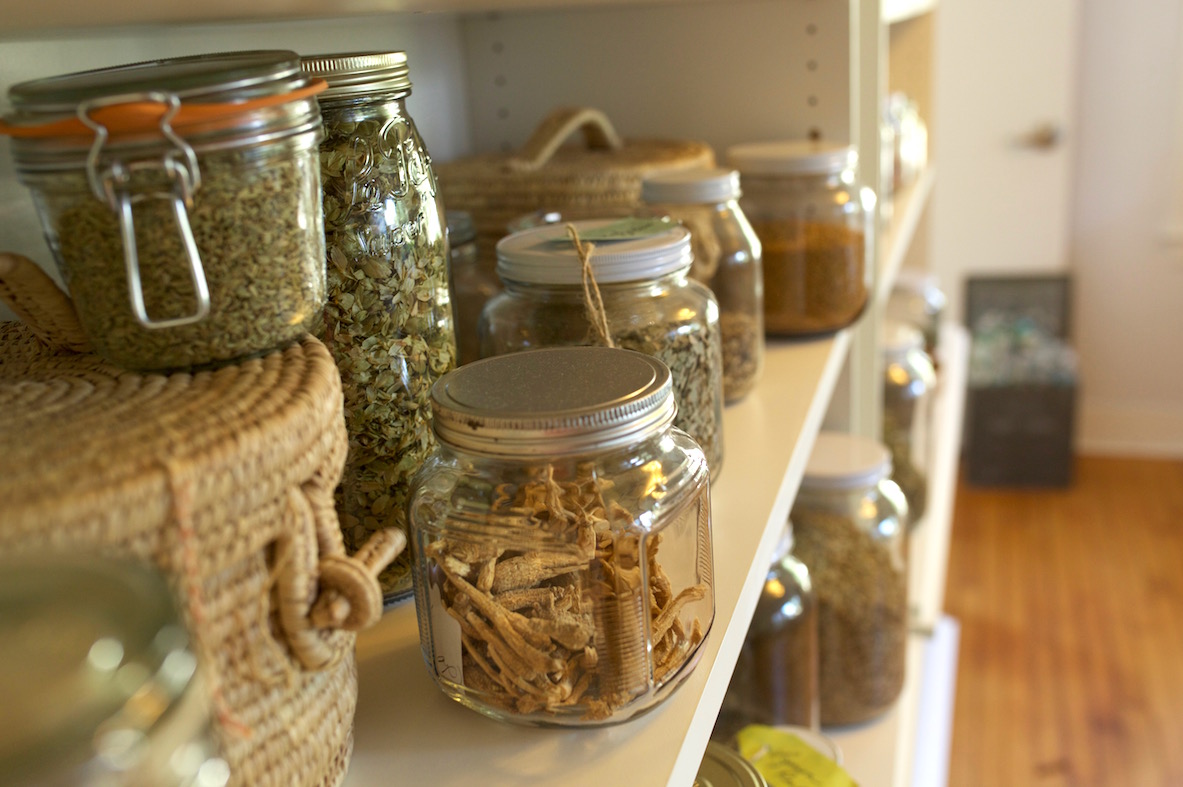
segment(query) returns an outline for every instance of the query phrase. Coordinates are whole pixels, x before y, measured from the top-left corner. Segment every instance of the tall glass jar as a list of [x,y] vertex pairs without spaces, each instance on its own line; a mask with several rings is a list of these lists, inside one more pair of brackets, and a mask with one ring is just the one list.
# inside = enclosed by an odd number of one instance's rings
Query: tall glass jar
[[574,726],[620,722],[651,708],[666,698],[693,670],[714,617],[714,601],[708,472],[703,452],[688,435],[673,426],[674,408],[669,368],[649,355],[605,347],[563,347],[511,354],[463,365],[441,379],[433,388],[434,427],[440,443],[417,478],[410,505],[415,561],[415,594],[423,656],[431,675],[446,695],[492,718],[528,724]]
[[325,302],[325,263],[318,150],[322,121],[314,94],[322,87],[301,74],[297,54],[281,50],[215,54],[151,61],[24,82],[8,89],[13,111],[0,130],[13,137],[12,152],[17,175],[31,191],[50,247],[90,344],[99,355],[124,368],[145,371],[187,369],[217,365],[263,354],[293,342],[315,327]]
[[[675,425],[687,432],[705,451],[713,480],[720,473],[723,460],[723,366],[718,304],[710,290],[687,277],[691,262],[690,233],[683,227],[653,222],[593,220],[572,223],[582,238],[597,239],[588,265],[602,299],[602,315],[612,344],[658,357],[671,369],[678,411]],[[484,357],[533,348],[606,343],[594,326],[602,324],[588,304],[590,290],[584,290],[582,263],[563,226],[551,225],[516,233],[498,243],[498,273],[506,289],[487,304],[479,327]],[[637,237],[628,229],[642,226]],[[622,235],[626,238],[610,241],[605,237]]]
[[738,144],[727,151],[728,162],[740,171],[744,193],[740,203],[762,244],[763,256],[765,330],[771,335],[802,336],[832,333],[855,322],[866,305],[871,278],[870,243],[875,211],[873,192],[857,187],[857,152],[851,146],[809,141]]
[[[325,79],[329,86],[320,98],[326,133],[320,157],[324,186],[325,232],[328,255],[328,298],[323,335],[341,373],[350,450],[336,500],[345,543],[351,551],[360,548],[374,531],[388,527],[406,528],[405,507],[411,476],[434,447],[429,402],[431,384],[455,364],[455,340],[449,288],[446,219],[427,151],[404,104],[412,89],[404,52],[367,52],[304,57],[304,72]],[[410,557],[404,553],[380,575],[380,583],[387,603],[411,594]]]
[[808,568],[793,553],[794,539],[791,521],[783,532],[772,559],[715,728],[714,736],[729,739],[746,724],[787,725],[816,729],[819,723],[818,680],[818,622],[816,601]]
[[869,720],[888,710],[898,697],[904,682],[908,621],[906,543],[907,504],[897,485],[890,480],[891,460],[889,451],[875,440],[840,433],[824,432],[818,436],[790,515],[795,535],[795,553],[809,569],[818,605],[819,678],[820,717],[822,725],[841,725]]
[[724,395],[726,404],[740,401],[754,387],[762,371],[764,347],[763,306],[763,285],[760,242],[738,203],[741,192],[739,174],[735,170],[714,169],[680,171],[650,175],[642,182],[642,199],[654,210],[670,216],[690,230],[694,259],[689,276],[710,288],[719,303],[724,370]]
[[940,287],[938,278],[932,274],[912,268],[903,268],[899,272],[888,299],[885,311],[886,317],[914,325],[922,331],[924,338],[924,350],[936,366],[940,326],[947,304],[947,297]]
[[908,324],[889,320],[884,322],[882,346],[884,370],[883,403],[883,441],[892,454],[892,478],[900,487],[908,503],[910,527],[915,527],[921,520],[926,510],[928,493],[928,478],[931,468],[931,442],[932,401],[936,378],[931,360],[924,350],[924,337],[920,330]]
[[142,562],[90,555],[54,553],[32,553],[0,559],[0,696],[4,701],[4,713],[0,715],[0,783],[7,785],[72,785],[76,787],[224,787],[231,777],[229,765],[221,758],[213,725],[210,693],[167,581],[157,570]]

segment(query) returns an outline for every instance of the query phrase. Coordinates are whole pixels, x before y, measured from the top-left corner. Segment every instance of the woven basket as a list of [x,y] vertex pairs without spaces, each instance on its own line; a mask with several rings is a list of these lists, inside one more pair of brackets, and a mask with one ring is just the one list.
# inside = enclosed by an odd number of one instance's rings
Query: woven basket
[[[712,148],[704,142],[660,139],[621,139],[603,112],[589,108],[559,108],[546,117],[519,151],[511,154],[485,154],[434,164],[446,208],[472,213],[481,255],[486,259],[494,259],[496,242],[507,234],[507,226],[516,219],[538,210],[559,211],[568,219],[625,216],[641,203],[641,183],[645,176],[661,171],[714,167],[715,157]],[[583,146],[563,144],[579,130],[583,133]]]
[[0,323],[0,552],[10,555],[32,550],[92,551],[152,561],[170,577],[179,594],[213,693],[217,731],[236,786],[340,785],[349,763],[357,688],[353,648],[357,630],[373,623],[382,612],[376,575],[406,542],[392,530],[379,535],[354,557],[345,556],[332,498],[347,448],[339,375],[325,347],[311,337],[287,350],[210,372],[149,376],[125,372],[90,354],[61,349],[79,344],[66,299],[32,262],[0,253],[0,294],[27,323]]

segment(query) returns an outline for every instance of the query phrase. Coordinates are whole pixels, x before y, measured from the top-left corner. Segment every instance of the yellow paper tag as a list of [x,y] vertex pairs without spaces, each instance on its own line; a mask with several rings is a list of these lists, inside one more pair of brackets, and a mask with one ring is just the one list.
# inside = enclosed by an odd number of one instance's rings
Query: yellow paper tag
[[740,730],[736,737],[740,754],[755,766],[772,787],[857,787],[857,783],[838,765],[826,756],[818,752],[793,733],[762,725],[750,725]]

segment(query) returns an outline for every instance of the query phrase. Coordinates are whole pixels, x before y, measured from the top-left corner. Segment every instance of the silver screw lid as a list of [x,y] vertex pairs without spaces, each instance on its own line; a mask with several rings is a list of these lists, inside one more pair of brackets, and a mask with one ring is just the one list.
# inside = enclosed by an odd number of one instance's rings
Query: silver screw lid
[[406,53],[402,51],[360,52],[301,56],[301,69],[307,76],[321,78],[328,82],[328,87],[320,97],[322,101],[340,98],[351,98],[378,92],[392,92],[402,96],[409,95],[412,89]]
[[438,379],[432,388],[433,428],[440,442],[476,454],[524,458],[560,456],[613,449],[635,443],[672,425],[676,410],[668,367],[658,359],[634,351],[602,347],[563,347],[527,351],[484,359],[455,369]]

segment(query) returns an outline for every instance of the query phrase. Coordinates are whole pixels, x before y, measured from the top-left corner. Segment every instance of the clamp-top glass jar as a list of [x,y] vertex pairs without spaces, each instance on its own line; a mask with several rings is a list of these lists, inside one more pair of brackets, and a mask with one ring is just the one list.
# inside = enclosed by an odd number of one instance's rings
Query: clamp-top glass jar
[[808,141],[785,141],[736,145],[727,151],[728,162],[740,171],[744,192],[740,202],[762,244],[763,258],[765,330],[771,335],[800,336],[831,333],[855,322],[866,305],[873,267],[868,263],[875,206],[874,193],[857,185],[857,152],[850,146]]
[[[321,149],[328,270],[328,299],[323,336],[341,372],[350,445],[343,478],[338,490],[338,511],[347,548],[358,550],[375,530],[393,526],[406,530],[405,507],[411,477],[433,447],[429,401],[431,385],[455,364],[455,342],[448,278],[448,247],[445,215],[426,148],[404,104],[412,89],[404,52],[362,52],[303,57],[303,71],[329,82],[320,99],[326,134]],[[406,596],[411,592],[410,555],[401,555],[379,577],[387,602]]]
[[713,480],[719,476],[723,461],[723,366],[718,303],[708,288],[687,277],[692,262],[690,234],[685,228],[658,220],[582,220],[572,224],[582,238],[596,239],[587,266],[602,298],[602,307],[585,290],[583,266],[564,226],[550,225],[513,234],[497,243],[498,273],[506,289],[487,303],[479,324],[483,357],[542,347],[606,343],[602,334],[605,329],[613,345],[654,355],[671,369],[677,412],[675,424],[697,441],[707,456]]
[[415,561],[415,592],[423,657],[434,679],[448,696],[491,717],[530,724],[575,726],[623,721],[661,702],[686,678],[696,664],[714,615],[708,471],[703,453],[688,435],[673,426],[674,408],[669,368],[649,355],[605,347],[564,347],[524,352],[476,361],[445,375],[433,388],[434,427],[440,444],[417,478],[410,505]]
[[272,350],[298,339],[318,323],[325,300],[324,241],[318,156],[322,120],[314,94],[324,86],[301,75],[297,54],[284,51],[255,51],[166,59],[19,83],[8,90],[14,110],[1,130],[13,137],[12,153],[19,178],[31,189],[53,255],[69,290],[82,327],[96,352],[118,365],[135,370],[182,369],[226,362]]
[[0,720],[0,783],[7,785],[72,785],[76,787],[222,787],[230,781],[230,767],[221,757],[212,719],[210,693],[168,584],[159,572],[142,562],[90,555],[35,553],[0,560],[0,696],[5,704]]
[[667,214],[690,230],[694,260],[688,275],[711,289],[719,304],[723,359],[724,394],[726,403],[734,403],[747,395],[759,379],[764,356],[763,289],[760,242],[737,201],[741,195],[739,175],[735,170],[712,169],[678,171],[651,175],[642,182],[642,199],[654,210]]
[[890,480],[891,460],[888,450],[875,440],[841,433],[825,432],[818,435],[790,515],[795,535],[794,553],[809,569],[818,606],[819,679],[820,720],[823,726],[863,722],[888,710],[902,689],[905,672],[908,615],[907,588],[907,504],[897,485]]
[[905,323],[888,320],[884,322],[882,345],[884,368],[883,407],[883,441],[892,454],[892,477],[901,489],[908,503],[909,526],[914,528],[921,520],[927,508],[928,483],[931,461],[931,445],[932,399],[937,377],[930,359],[924,350],[924,337],[919,329]]

